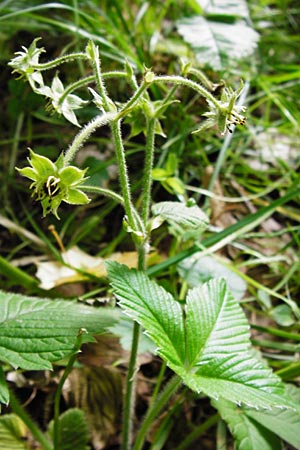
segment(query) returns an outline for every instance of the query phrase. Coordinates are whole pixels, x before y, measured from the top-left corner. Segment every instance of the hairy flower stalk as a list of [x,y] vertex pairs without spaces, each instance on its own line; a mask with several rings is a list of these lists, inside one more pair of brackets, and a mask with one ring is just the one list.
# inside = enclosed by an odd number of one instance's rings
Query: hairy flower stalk
[[214,95],[201,85],[189,79],[179,76],[156,76],[153,80],[154,83],[169,83],[186,86],[197,92],[206,99],[209,109],[210,110],[202,115],[208,118],[194,133],[200,132],[211,127],[215,127],[216,126],[223,136],[227,131],[231,131],[231,125],[244,125],[246,120],[245,116],[242,114],[246,112],[246,107],[242,106],[237,106],[236,102],[243,89],[243,85],[242,81],[237,91],[233,91],[231,88],[223,87],[221,97],[219,101]]

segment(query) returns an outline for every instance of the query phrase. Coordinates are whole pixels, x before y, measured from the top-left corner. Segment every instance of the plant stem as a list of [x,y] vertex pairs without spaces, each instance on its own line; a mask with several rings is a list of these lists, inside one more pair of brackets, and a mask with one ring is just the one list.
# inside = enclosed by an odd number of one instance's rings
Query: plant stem
[[189,79],[179,76],[169,76],[165,75],[167,76],[156,76],[154,77],[152,82],[155,83],[171,83],[173,84],[185,86],[190,88],[194,90],[200,94],[202,96],[208,100],[210,100],[219,110],[220,106],[220,102],[205,88],[199,84]]
[[[108,189],[96,186],[83,185],[80,189],[86,192],[90,192],[106,196],[107,197],[124,206],[124,201],[122,196]],[[139,225],[139,228],[145,233],[144,225],[138,213],[134,207],[133,206],[132,212],[135,217],[136,220]]]
[[90,136],[90,135],[100,127],[105,125],[112,121],[116,116],[116,112],[109,112],[101,115],[97,116],[92,120],[77,134],[72,143],[67,150],[64,157],[64,165],[66,166],[72,161],[76,154],[85,142]]
[[134,94],[118,113],[116,120],[118,120],[125,116],[133,108],[140,98],[141,96],[146,90],[149,85],[150,84],[145,81],[143,81],[137,90]]
[[68,85],[68,86],[63,93],[59,99],[59,100],[58,104],[61,105],[67,96],[75,90],[85,86],[95,81],[95,76],[93,75],[89,75],[91,76],[88,76]]
[[[119,171],[119,179],[124,203],[124,207],[129,226],[136,232],[138,229],[138,225],[133,212],[133,207],[131,197],[130,187],[124,148],[122,138],[121,129],[120,114],[113,113],[115,121],[111,121],[111,125],[110,125],[115,146],[117,160]],[[91,41],[90,46],[90,53],[92,56],[92,63],[96,79],[96,82],[99,94],[102,98],[104,109],[109,113],[113,103],[107,94],[105,86],[102,78],[100,61],[98,48]],[[134,95],[128,103],[134,99],[135,95]]]
[[[123,450],[128,450],[131,448],[133,419],[134,415],[135,395],[135,373],[137,369],[136,365],[140,332],[141,326],[135,322],[133,331],[131,353],[126,382],[126,391],[124,403],[123,428]],[[144,188],[142,210],[142,216],[143,228],[147,230],[147,224],[149,216],[151,197],[152,175],[152,170],[154,154],[155,122],[155,117],[148,118],[147,129],[147,133],[146,152],[144,168],[144,180],[143,184]],[[140,245],[135,244],[138,252],[138,270],[146,271],[146,257],[148,244],[145,238]],[[147,83],[145,81],[136,92],[129,102],[125,106],[123,113],[129,109],[140,97],[147,87]],[[122,152],[125,159],[124,150]]]
[[[84,87],[89,84],[95,82],[96,78],[96,76],[94,75],[90,75],[75,82],[70,84],[65,90],[59,100],[59,104],[61,104],[67,96],[68,95],[77,89]],[[111,71],[103,73],[102,74],[102,78],[104,79],[128,77],[126,73],[122,71]]]
[[129,450],[131,447],[132,436],[133,418],[134,414],[135,394],[135,383],[136,361],[137,354],[139,341],[140,331],[140,325],[135,321],[133,330],[131,351],[129,363],[126,380],[125,395],[124,401],[123,420],[122,450]]
[[158,415],[163,408],[164,408],[166,404],[170,399],[177,391],[181,384],[181,379],[175,374],[167,384],[162,392],[157,399],[156,402],[151,405],[148,410],[141,426],[137,435],[135,443],[132,450],[141,450],[145,439],[146,434],[153,421]]
[[17,157],[18,147],[20,139],[22,127],[23,127],[24,119],[25,115],[23,111],[19,113],[17,117],[15,133],[14,133],[12,146],[10,159],[8,171],[9,175],[12,175],[13,172],[15,167]]
[[59,421],[60,409],[60,401],[62,389],[65,382],[70,373],[75,362],[82,342],[82,330],[80,330],[75,343],[73,353],[70,358],[62,376],[58,384],[54,400],[54,415],[53,436],[54,450],[60,450],[59,445],[60,447],[60,425]]
[[152,172],[154,157],[155,126],[156,120],[153,116],[147,120],[147,139],[145,151],[144,177],[143,180],[143,195],[142,210],[141,215],[145,228],[146,228],[149,217],[150,209],[151,198],[152,176]]
[[35,70],[42,71],[54,68],[64,63],[76,60],[83,59],[88,59],[88,57],[85,53],[79,52],[80,53],[76,53],[64,55],[53,60],[43,63],[36,64],[31,66],[31,68]]
[[10,391],[10,405],[12,409],[25,424],[30,431],[33,436],[42,446],[46,450],[54,450],[51,444],[43,433],[33,420],[30,417],[20,404],[16,397],[12,391]]
[[119,170],[119,178],[124,204],[125,212],[127,217],[128,223],[131,228],[136,231],[138,230],[138,225],[133,213],[133,207],[131,199],[130,185],[129,180],[125,155],[125,152],[122,139],[121,128],[121,122],[119,119],[117,122],[113,121],[111,125],[112,134],[115,146],[116,152],[117,161]]
[[152,393],[150,402],[152,403],[150,404],[154,403],[160,390],[162,384],[166,369],[167,365],[165,361],[163,359],[162,363],[161,368],[156,381],[155,387]]
[[99,95],[101,96],[103,103],[105,111],[108,112],[110,109],[110,99],[107,94],[105,86],[102,78],[100,60],[98,47],[92,42],[90,42],[90,50],[92,57],[92,64],[94,71],[96,80],[96,84],[98,89]]

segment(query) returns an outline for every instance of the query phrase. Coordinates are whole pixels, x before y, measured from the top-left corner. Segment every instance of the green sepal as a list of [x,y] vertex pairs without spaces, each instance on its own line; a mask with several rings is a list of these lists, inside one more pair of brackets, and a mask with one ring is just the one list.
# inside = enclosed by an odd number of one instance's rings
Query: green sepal
[[75,204],[73,205],[80,204],[86,204],[90,202],[90,200],[86,194],[80,190],[76,189],[69,189],[67,198],[64,198],[63,201],[69,204]]
[[30,180],[37,181],[38,175],[34,169],[29,167],[26,167],[21,169],[16,167],[16,169],[20,174],[21,175],[30,179]]
[[76,167],[72,166],[69,166],[64,168],[59,171],[59,176],[61,180],[62,183],[68,186],[75,186],[83,181],[86,170],[82,170]]
[[38,154],[29,149],[30,153],[30,158],[28,158],[28,160],[32,167],[37,173],[39,176],[39,178],[47,178],[52,175],[56,173],[57,169],[54,163],[49,159],[48,158]]

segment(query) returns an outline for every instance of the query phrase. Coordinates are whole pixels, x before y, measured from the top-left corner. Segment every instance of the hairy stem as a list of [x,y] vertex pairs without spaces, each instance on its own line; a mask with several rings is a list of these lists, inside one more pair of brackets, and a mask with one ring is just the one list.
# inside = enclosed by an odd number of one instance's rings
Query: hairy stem
[[83,59],[87,60],[88,58],[86,54],[81,52],[77,52],[79,53],[76,53],[64,55],[53,60],[49,61],[45,63],[39,63],[31,66],[32,69],[40,71],[48,70],[56,67],[64,63],[70,62],[76,60],[83,60]]
[[144,177],[143,180],[143,194],[142,211],[141,216],[146,228],[149,217],[151,198],[152,176],[152,172],[154,157],[155,128],[156,118],[152,117],[147,120],[147,139],[145,151]]
[[82,146],[90,136],[95,131],[102,126],[106,125],[110,122],[116,117],[116,113],[110,112],[97,116],[86,125],[77,135],[67,150],[64,157],[64,165],[67,166],[73,159]]
[[198,83],[195,82],[189,79],[179,76],[169,76],[165,75],[167,76],[156,76],[154,77],[152,82],[155,83],[169,83],[188,87],[193,90],[195,91],[205,98],[210,101],[219,109],[220,107],[220,102],[205,88]]
[[118,120],[127,115],[139,100],[141,96],[146,90],[149,85],[150,84],[144,81],[142,83],[134,94],[118,113],[116,120]]
[[90,42],[90,49],[92,57],[92,64],[95,75],[97,88],[100,96],[101,96],[103,103],[105,111],[109,112],[110,108],[110,103],[112,103],[109,98],[107,94],[105,86],[102,78],[101,69],[101,64],[100,60],[98,47],[92,42]]
[[140,332],[140,325],[135,321],[133,330],[131,351],[128,369],[126,379],[125,393],[123,415],[123,425],[122,446],[122,450],[130,450],[132,441],[132,431],[134,414],[135,398],[135,374],[137,370],[136,365],[136,361],[138,349],[139,340]]
[[[124,206],[124,201],[122,196],[108,189],[96,186],[83,185],[80,189],[86,192],[89,192],[102,195],[107,197]],[[134,215],[140,229],[145,233],[145,230],[144,225],[138,213],[134,207],[133,207],[132,211]]]
[[130,185],[129,180],[126,161],[121,132],[121,123],[119,119],[117,122],[111,122],[111,128],[116,151],[116,154],[119,171],[119,179],[121,187],[122,194],[124,202],[124,206],[129,226],[134,230],[138,231],[138,225],[133,213],[133,207],[131,197]]

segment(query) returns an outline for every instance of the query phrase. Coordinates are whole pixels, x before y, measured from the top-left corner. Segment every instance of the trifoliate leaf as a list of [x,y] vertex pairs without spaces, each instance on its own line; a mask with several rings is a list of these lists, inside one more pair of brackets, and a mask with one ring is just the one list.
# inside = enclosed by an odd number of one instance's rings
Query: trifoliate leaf
[[187,386],[198,393],[202,392],[213,398],[224,398],[239,404],[244,404],[262,408],[270,408],[274,407],[285,408],[293,407],[292,402],[285,397],[282,381],[250,353],[250,340],[247,321],[241,307],[229,291],[224,280],[212,280],[200,287],[189,291],[184,309],[170,294],[140,271],[132,270],[115,262],[107,262],[107,268],[115,294],[126,313],[144,327],[147,334],[157,345],[157,352],[180,377]]

